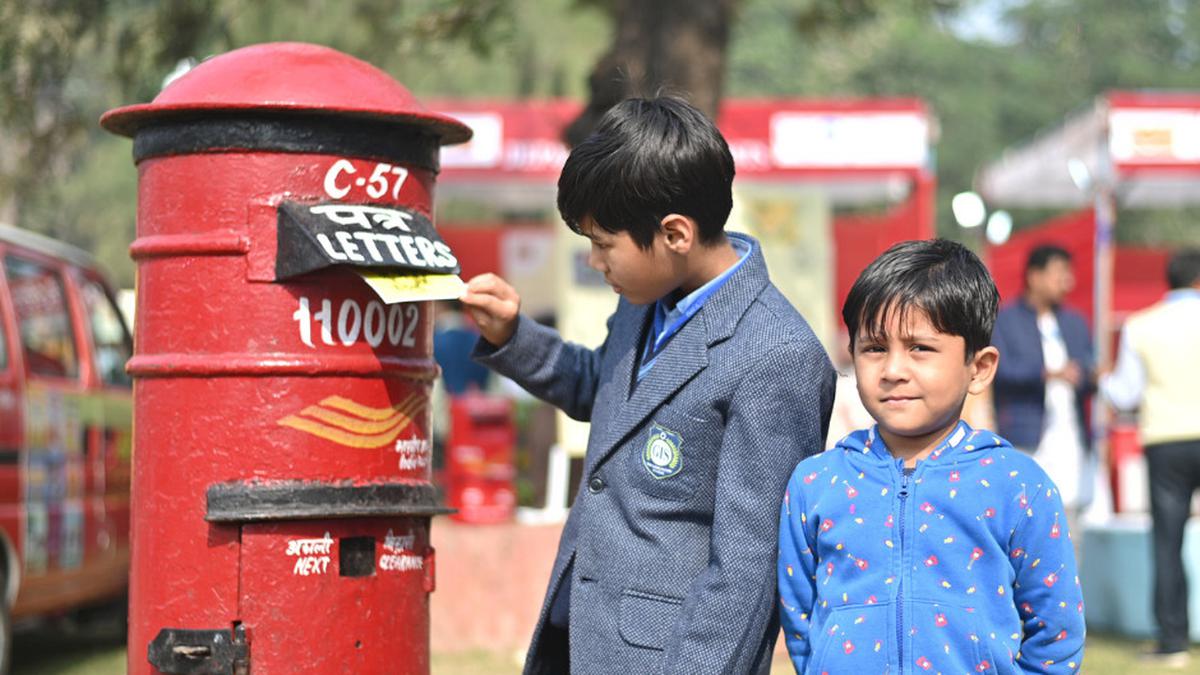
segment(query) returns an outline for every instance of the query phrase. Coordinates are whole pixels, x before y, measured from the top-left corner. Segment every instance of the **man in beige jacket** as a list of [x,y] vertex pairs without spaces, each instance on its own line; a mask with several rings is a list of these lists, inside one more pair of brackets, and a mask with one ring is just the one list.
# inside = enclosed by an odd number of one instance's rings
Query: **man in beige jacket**
[[1188,666],[1188,643],[1187,584],[1182,556],[1184,528],[1189,515],[1194,491],[1200,488],[1200,305],[1200,249],[1178,252],[1168,264],[1169,293],[1162,301],[1130,317],[1123,328],[1115,371],[1101,381],[1101,390],[1113,406],[1123,410],[1138,410],[1139,433],[1149,468],[1151,512],[1153,523],[1154,583],[1154,609],[1159,631],[1157,649],[1147,656],[1165,666],[1181,668]]

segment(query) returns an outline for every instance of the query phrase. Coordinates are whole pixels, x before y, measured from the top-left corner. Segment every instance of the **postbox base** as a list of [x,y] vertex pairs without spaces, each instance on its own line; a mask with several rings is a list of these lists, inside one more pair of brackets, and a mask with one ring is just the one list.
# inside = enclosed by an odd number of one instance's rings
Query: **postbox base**
[[249,637],[252,672],[256,675],[295,673],[392,673],[398,675],[429,675],[429,592],[433,591],[434,557],[429,542],[429,518],[378,519],[251,523],[242,526],[242,560],[240,582],[241,619]]

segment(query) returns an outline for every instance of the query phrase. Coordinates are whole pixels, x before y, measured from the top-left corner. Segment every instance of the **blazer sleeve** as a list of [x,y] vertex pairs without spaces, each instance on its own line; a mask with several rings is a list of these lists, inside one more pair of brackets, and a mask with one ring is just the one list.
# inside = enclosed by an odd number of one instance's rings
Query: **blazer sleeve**
[[803,674],[811,657],[811,644],[810,631],[812,614],[816,599],[816,571],[818,563],[814,546],[817,534],[808,526],[801,474],[798,467],[788,482],[780,512],[778,579],[781,623],[787,648],[796,672]]
[[1074,552],[1067,526],[1065,511],[1058,490],[1049,479],[1043,477],[1042,483],[1024,496],[1028,507],[1013,533],[1009,553],[1016,575],[1014,585],[1014,600],[1024,627],[1018,662],[1023,672],[1045,674],[1077,673],[1082,663],[1085,639],[1085,628],[1082,593],[1077,574]]
[[[998,314],[993,334],[993,344],[1000,353],[995,379],[995,385],[1009,390],[1040,391],[1044,386],[1044,365],[1039,356],[1031,359],[1032,351],[1018,349],[1018,343],[1022,341],[1022,335],[1027,340],[1040,340],[1035,323],[1032,327],[1023,327],[1016,308],[1010,307]],[[1037,350],[1036,354],[1040,354],[1040,342]]]
[[507,343],[498,348],[481,338],[478,342],[472,355],[474,360],[515,381],[533,395],[561,409],[575,420],[590,421],[593,404],[600,379],[601,363],[609,341],[616,313],[607,322],[608,331],[604,343],[595,349],[564,341],[557,331],[542,325],[523,315],[519,315],[517,328]]
[[821,451],[829,423],[836,377],[822,346],[809,335],[781,345],[757,359],[757,365],[743,377],[732,398],[719,451],[714,515],[709,544],[709,564],[689,589],[664,660],[664,673],[717,673],[742,675],[751,671],[761,645],[777,630],[776,573],[778,541],[779,506],[791,471],[801,458]]

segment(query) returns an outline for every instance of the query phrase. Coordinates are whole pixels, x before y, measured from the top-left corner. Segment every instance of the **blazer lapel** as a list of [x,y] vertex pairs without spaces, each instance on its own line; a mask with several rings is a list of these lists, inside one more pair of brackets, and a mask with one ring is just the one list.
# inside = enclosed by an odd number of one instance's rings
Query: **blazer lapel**
[[[622,339],[616,344],[610,346],[619,352],[620,356],[613,371],[613,378],[606,386],[601,388],[598,399],[593,404],[593,412],[617,411],[625,404],[640,356],[640,348],[645,334],[649,329],[649,318],[653,305],[638,306],[630,304],[627,317],[618,316],[618,321],[628,321],[630,325],[635,326],[633,330],[622,331]],[[589,442],[589,455],[593,454],[591,449],[597,447],[596,442],[603,429],[608,426],[607,418],[612,416],[611,412],[601,420],[593,416]]]
[[615,378],[592,410],[601,412],[601,418],[593,416],[586,465],[589,472],[606,459],[631,433],[640,428],[661,405],[700,373],[708,365],[708,349],[733,335],[742,316],[769,283],[769,277],[759,244],[754,238],[738,234],[751,244],[750,257],[705,303],[697,313],[685,324],[664,349],[642,382],[632,387],[648,326],[652,304],[631,315],[639,328],[626,334],[633,336],[634,344],[623,343],[624,352],[614,373]]
[[593,420],[593,433],[599,432],[594,454],[589,452],[588,467],[594,467],[605,459],[625,438],[630,432],[637,428],[671,396],[695,377],[708,363],[706,330],[702,315],[706,311],[703,307],[678,332],[658,357],[654,365],[641,382],[629,393],[636,375],[640,345],[636,345],[623,357],[617,372],[619,378],[614,384],[623,385],[619,402],[612,408],[615,412],[604,420]]

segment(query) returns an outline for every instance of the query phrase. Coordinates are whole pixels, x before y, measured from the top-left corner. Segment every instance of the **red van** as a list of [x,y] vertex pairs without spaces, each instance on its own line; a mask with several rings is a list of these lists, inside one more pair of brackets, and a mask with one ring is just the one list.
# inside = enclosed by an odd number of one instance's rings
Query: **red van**
[[132,384],[124,368],[133,350],[130,335],[110,288],[94,260],[81,250],[21,229],[0,224],[0,588],[3,600],[0,604],[0,673],[8,671],[12,620],[57,613],[118,598],[127,589],[129,561]]

